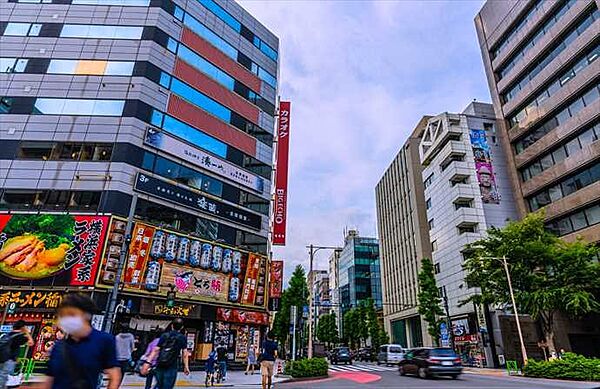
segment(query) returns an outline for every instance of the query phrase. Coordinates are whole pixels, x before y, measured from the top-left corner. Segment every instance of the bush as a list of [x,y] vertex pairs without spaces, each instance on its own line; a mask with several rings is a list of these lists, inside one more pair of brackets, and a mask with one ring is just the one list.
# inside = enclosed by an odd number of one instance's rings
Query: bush
[[287,361],[285,368],[285,374],[289,375],[295,378],[316,377],[320,377],[327,376],[328,372],[328,364],[325,358],[313,358],[309,359],[302,359],[294,361]]
[[600,381],[600,359],[594,358],[587,358],[583,356],[572,353],[565,353],[562,358],[549,361],[539,361],[529,360],[527,365],[523,369],[524,376],[543,378],[594,381]]

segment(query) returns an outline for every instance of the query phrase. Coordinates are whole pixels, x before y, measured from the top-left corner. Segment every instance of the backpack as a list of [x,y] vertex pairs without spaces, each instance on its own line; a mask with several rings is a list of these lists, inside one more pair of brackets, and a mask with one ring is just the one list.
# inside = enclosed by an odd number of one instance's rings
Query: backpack
[[19,333],[16,334],[5,334],[0,337],[0,363],[3,363],[11,359],[12,349],[12,340],[21,334]]
[[157,367],[163,368],[167,368],[176,365],[180,352],[180,347],[178,347],[178,335],[173,333],[169,333],[163,341],[160,347],[160,351],[157,360]]

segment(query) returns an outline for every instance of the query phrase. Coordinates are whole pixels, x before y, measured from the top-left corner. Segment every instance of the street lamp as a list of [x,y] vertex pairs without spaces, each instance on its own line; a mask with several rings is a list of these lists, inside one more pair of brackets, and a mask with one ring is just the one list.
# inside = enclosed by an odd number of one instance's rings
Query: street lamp
[[502,258],[496,257],[480,257],[480,259],[486,258],[496,260],[502,263],[507,277],[507,281],[510,295],[513,307],[513,311],[515,315],[516,322],[523,360],[524,365],[527,365],[528,361],[527,353],[522,333],[519,316],[516,303],[509,269],[505,254]]
[[[309,331],[308,338],[308,358],[312,358],[313,352],[313,306],[312,308],[313,301],[312,284],[309,293],[309,323],[308,327]],[[305,247],[309,249],[309,256],[310,260],[309,267],[309,274],[312,274],[313,268],[314,254],[320,250],[343,250],[339,247],[331,246],[316,246],[312,244]]]

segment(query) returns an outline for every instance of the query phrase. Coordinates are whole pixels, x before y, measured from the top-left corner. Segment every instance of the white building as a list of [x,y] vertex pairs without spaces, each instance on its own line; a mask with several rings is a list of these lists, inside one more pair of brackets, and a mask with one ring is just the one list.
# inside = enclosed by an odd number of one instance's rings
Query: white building
[[429,231],[437,283],[442,297],[446,297],[458,346],[462,351],[472,348],[480,327],[486,327],[481,314],[471,303],[461,306],[461,302],[477,291],[465,284],[463,267],[465,246],[485,236],[487,228],[504,226],[509,219],[516,220],[518,216],[507,172],[506,158],[499,138],[502,133],[496,132],[497,124],[492,105],[473,102],[461,114],[443,113],[429,119],[419,146],[420,159],[423,166],[422,174]]

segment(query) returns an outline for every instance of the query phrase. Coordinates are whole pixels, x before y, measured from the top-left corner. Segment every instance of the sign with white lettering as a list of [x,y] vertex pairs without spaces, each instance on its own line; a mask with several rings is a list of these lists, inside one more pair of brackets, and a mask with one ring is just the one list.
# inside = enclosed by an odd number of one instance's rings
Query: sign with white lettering
[[275,190],[275,194],[273,222],[273,236],[272,241],[273,245],[285,245],[286,241],[287,198],[288,182],[289,139],[290,123],[290,116],[291,102],[280,101],[278,124],[277,142]]
[[265,186],[265,181],[263,178],[244,170],[229,162],[223,160],[199,149],[165,133],[157,129],[149,127],[147,131],[144,143],[199,167],[233,181],[258,192],[263,193]]
[[262,219],[261,216],[251,213],[205,196],[187,189],[182,188],[164,181],[164,180],[151,177],[143,173],[138,173],[134,189],[139,192],[145,193],[198,211],[259,230],[261,226]]

